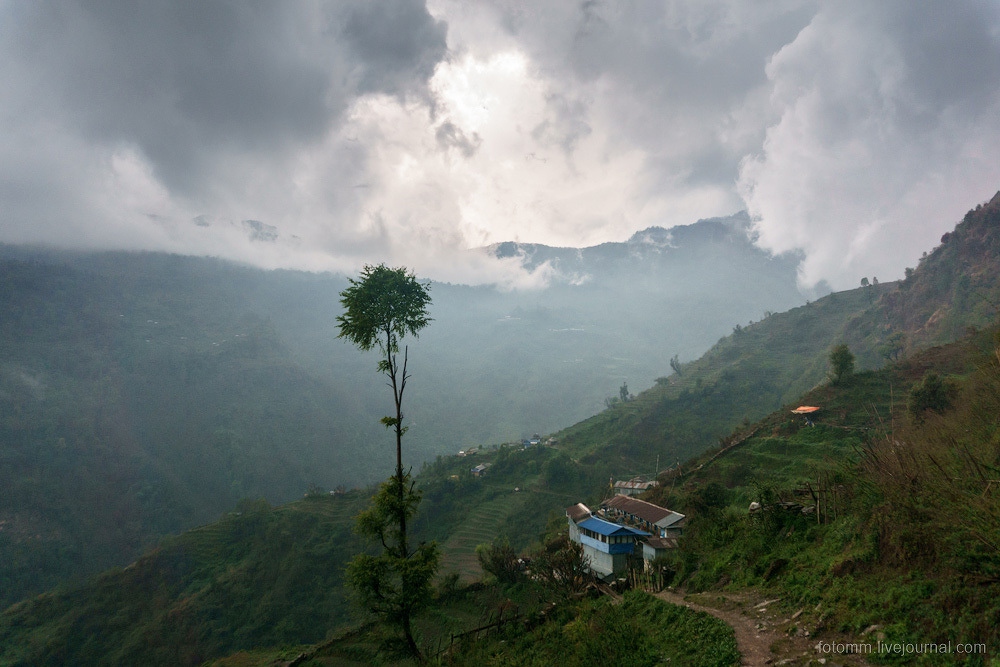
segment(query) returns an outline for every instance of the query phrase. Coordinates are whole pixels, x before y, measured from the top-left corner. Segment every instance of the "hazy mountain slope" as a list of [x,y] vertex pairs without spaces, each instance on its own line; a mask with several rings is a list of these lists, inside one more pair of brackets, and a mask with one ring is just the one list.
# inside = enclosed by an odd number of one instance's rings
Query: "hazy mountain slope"
[[943,235],[941,244],[922,257],[914,270],[909,270],[897,289],[886,292],[869,312],[848,324],[844,338],[860,352],[867,365],[884,362],[884,355],[896,349],[907,352],[956,339],[964,335],[969,327],[984,327],[995,323],[1000,315],[1000,192],[989,201],[968,212],[954,230]]
[[241,504],[238,511],[215,523],[172,538],[128,567],[106,572],[76,590],[45,594],[5,610],[0,623],[0,665],[39,665],[93,664],[196,665],[209,658],[247,647],[320,641],[328,630],[347,620],[345,594],[341,586],[342,566],[336,566],[358,550],[352,518],[368,500],[357,492],[335,497],[324,494],[272,510],[263,502]]
[[[275,500],[299,496],[312,483],[322,481],[315,471],[334,461],[331,443],[348,441],[350,434],[330,415],[329,404],[345,404],[335,390],[294,365],[268,325],[218,294],[203,289],[197,296],[181,286],[139,280],[123,281],[65,266],[8,262],[0,280],[0,295],[6,315],[0,325],[5,353],[0,362],[0,598],[6,603],[69,578],[123,563],[164,535],[215,519],[243,497],[266,495]],[[358,475],[367,474],[365,459],[347,458],[342,464]]]
[[[216,260],[147,253],[73,253],[3,246],[0,261],[0,452],[5,464],[0,471],[0,601],[10,602],[61,580],[129,561],[159,536],[210,521],[243,497],[265,497],[279,503],[300,496],[312,483],[328,488],[369,483],[388,474],[392,460],[379,418],[389,410],[389,396],[375,370],[376,359],[335,338],[339,291],[347,284],[345,277],[286,271],[265,272]],[[593,413],[626,379],[635,389],[649,383],[673,354],[703,349],[739,315],[799,302],[791,259],[773,259],[749,245],[742,222],[706,221],[676,232],[672,246],[647,241],[663,231],[648,230],[628,243],[558,253],[584,257],[571,267],[577,285],[555,269],[550,288],[525,293],[445,284],[432,285],[434,322],[412,346],[406,457],[413,465],[476,443],[499,442],[555,429]],[[755,275],[749,286],[736,275]]]
[[826,357],[831,346],[839,340],[845,323],[870,305],[861,290],[831,294],[812,303],[743,327],[721,340],[699,360],[681,366],[681,375],[673,374],[627,403],[619,404],[558,434],[562,446],[575,456],[606,457],[615,451],[621,462],[615,473],[621,475],[652,472],[658,458],[662,469],[700,453],[731,432],[739,423],[758,419],[826,378],[827,366]]
[[[903,282],[883,283],[829,295],[808,304],[738,327],[697,360],[682,366],[680,375],[672,373],[632,402],[607,410],[566,430],[560,435],[565,445],[578,456],[610,447],[625,455],[622,463],[636,472],[651,471],[657,456],[664,467],[713,445],[743,420],[755,420],[827,379],[829,350],[837,343],[847,342],[856,356],[859,369],[879,367],[893,357],[963,336],[968,327],[979,327],[996,321],[1000,299],[1000,196],[970,212],[953,231],[945,235],[946,242],[927,255]],[[895,353],[887,344],[895,333],[903,342]]]

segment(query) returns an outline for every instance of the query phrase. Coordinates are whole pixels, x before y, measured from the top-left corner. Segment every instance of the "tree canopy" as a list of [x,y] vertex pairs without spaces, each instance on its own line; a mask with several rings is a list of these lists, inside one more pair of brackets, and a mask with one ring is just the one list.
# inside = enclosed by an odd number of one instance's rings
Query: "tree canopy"
[[414,275],[402,267],[392,269],[380,263],[376,266],[366,265],[357,280],[349,279],[351,285],[341,293],[341,303],[346,311],[336,318],[340,329],[339,337],[347,339],[361,349],[367,351],[377,346],[385,357],[399,352],[399,341],[407,334],[415,336],[431,321],[427,313],[427,307],[431,301],[427,287],[419,282]]
[[831,378],[834,383],[837,383],[853,374],[855,362],[855,358],[846,344],[839,344],[832,349],[829,358],[832,373]]

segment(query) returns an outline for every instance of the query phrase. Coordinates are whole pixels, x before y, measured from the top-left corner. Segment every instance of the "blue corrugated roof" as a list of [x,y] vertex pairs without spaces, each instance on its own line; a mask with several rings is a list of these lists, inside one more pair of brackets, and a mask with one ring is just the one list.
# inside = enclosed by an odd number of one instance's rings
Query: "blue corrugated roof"
[[606,521],[596,517],[591,517],[577,524],[580,528],[589,530],[599,534],[607,536],[629,534],[633,534],[641,536],[649,536],[650,533]]

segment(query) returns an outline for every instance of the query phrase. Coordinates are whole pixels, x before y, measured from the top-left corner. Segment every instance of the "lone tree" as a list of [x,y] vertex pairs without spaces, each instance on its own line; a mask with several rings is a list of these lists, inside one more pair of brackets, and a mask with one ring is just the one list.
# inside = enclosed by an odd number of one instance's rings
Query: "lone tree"
[[403,425],[403,398],[408,379],[408,348],[404,345],[400,364],[400,341],[408,334],[415,337],[431,320],[426,312],[430,299],[427,288],[404,268],[391,268],[382,265],[365,266],[358,280],[350,279],[350,286],[340,294],[345,313],[338,317],[339,337],[347,339],[363,351],[378,349],[380,356],[377,369],[387,377],[393,392],[395,414],[381,418],[381,423],[394,430],[396,445],[396,473],[380,486],[371,506],[358,515],[356,528],[359,533],[380,544],[383,550],[381,555],[359,554],[348,565],[347,578],[359,600],[371,611],[385,621],[397,625],[402,632],[406,651],[419,660],[423,659],[412,633],[411,620],[414,614],[429,603],[431,596],[431,582],[436,571],[439,555],[436,543],[422,543],[414,549],[409,546],[406,522],[415,514],[420,498],[408,471],[404,472],[402,461],[402,437],[408,428]]
[[910,415],[918,423],[924,422],[926,411],[932,411],[940,414],[950,408],[959,390],[958,386],[953,380],[941,378],[937,373],[929,372],[924,377],[921,382],[913,386],[909,395],[907,404]]
[[831,380],[835,385],[853,374],[855,361],[854,355],[850,351],[846,344],[839,344],[832,349],[829,358],[831,369]]

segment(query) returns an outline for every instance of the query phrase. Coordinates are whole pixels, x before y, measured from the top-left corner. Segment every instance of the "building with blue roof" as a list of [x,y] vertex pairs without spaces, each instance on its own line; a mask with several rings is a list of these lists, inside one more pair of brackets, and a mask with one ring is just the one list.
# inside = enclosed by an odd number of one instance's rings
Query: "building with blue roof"
[[[584,556],[588,559],[590,571],[602,578],[609,578],[627,570],[628,561],[636,552],[636,544],[641,538],[649,537],[650,533],[607,521],[593,516],[588,512],[571,512],[576,506],[566,511],[570,524],[570,538],[581,544]],[[574,514],[578,517],[575,521]]]

